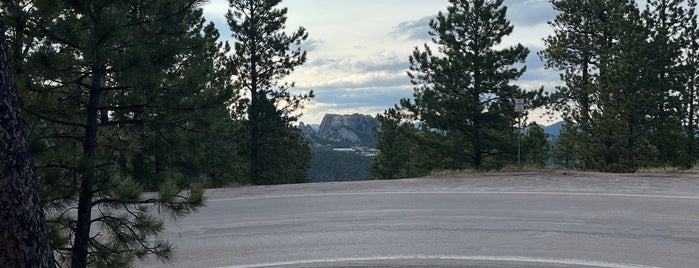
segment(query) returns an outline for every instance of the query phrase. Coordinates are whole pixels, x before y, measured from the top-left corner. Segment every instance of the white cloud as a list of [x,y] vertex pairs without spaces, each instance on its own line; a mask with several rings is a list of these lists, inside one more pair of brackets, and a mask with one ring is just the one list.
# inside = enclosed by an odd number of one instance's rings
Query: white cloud
[[[350,114],[354,113],[377,114],[394,105],[402,98],[412,97],[412,86],[405,72],[409,66],[408,57],[414,48],[426,42],[429,18],[434,17],[440,10],[445,11],[449,4],[447,0],[291,0],[285,0],[281,3],[288,8],[287,30],[292,31],[302,26],[308,30],[310,41],[305,49],[309,50],[307,63],[299,68],[286,80],[296,82],[296,92],[314,90],[316,94],[315,100],[307,104],[301,120],[307,123],[319,123],[325,113]],[[508,16],[515,25],[514,33],[502,43],[507,46],[519,43],[529,47],[535,54],[543,45],[541,39],[552,32],[545,22],[553,18],[553,12],[547,0],[506,0],[505,4],[511,5]],[[537,89],[542,86],[553,87],[558,83],[558,74],[543,69],[543,64],[536,55],[530,55],[527,63],[529,71],[516,83],[526,89]],[[211,0],[204,8],[205,16],[217,24],[223,38],[230,40],[230,35],[224,16],[228,9],[227,0]]]

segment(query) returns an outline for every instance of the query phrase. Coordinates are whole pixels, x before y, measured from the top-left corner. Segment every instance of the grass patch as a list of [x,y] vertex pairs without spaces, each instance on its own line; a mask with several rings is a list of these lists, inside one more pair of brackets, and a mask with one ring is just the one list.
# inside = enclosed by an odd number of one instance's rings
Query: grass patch
[[541,166],[535,165],[515,165],[511,164],[505,166],[496,172],[496,173],[500,172],[501,173],[512,173],[531,172],[541,172],[550,170],[546,168]]
[[428,176],[436,176],[434,177],[443,176],[451,176],[460,175],[475,174],[480,173],[476,170],[472,169],[460,169],[458,170],[434,170],[430,172]]
[[552,169],[545,167],[533,165],[508,165],[498,169],[485,170],[469,169],[445,170],[434,170],[429,173],[428,176],[438,177],[443,176],[473,175],[474,174],[487,174],[510,173],[532,173],[551,172]]
[[638,173],[659,174],[685,174],[691,172],[691,170],[682,169],[678,167],[670,166],[665,166],[661,167],[644,167],[640,168],[635,172]]

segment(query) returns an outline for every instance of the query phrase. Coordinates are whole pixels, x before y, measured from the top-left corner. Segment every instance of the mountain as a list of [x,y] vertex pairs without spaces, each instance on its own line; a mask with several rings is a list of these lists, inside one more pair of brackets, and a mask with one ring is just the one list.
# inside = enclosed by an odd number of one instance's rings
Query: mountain
[[300,130],[302,136],[312,145],[317,143],[316,132],[312,125],[307,125],[302,122],[300,122],[298,127]]
[[562,127],[565,125],[565,121],[560,121],[548,126],[542,126],[544,130],[545,133],[554,136],[558,136]]
[[368,147],[374,147],[376,142],[376,136],[373,129],[380,124],[378,120],[372,116],[359,114],[346,115],[326,114],[319,126],[317,131],[310,125],[300,123],[299,127],[303,136],[314,146],[329,147],[335,148],[344,147],[355,147],[359,146]]

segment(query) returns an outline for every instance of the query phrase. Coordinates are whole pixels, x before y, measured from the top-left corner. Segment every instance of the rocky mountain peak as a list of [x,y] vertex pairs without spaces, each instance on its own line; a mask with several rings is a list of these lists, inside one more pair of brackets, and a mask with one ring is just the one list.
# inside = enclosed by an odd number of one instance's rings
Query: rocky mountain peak
[[316,133],[311,126],[302,123],[298,125],[303,135],[312,144],[317,144],[330,147],[342,147],[361,146],[374,147],[376,142],[376,136],[373,129],[380,124],[378,120],[372,116],[359,114],[346,115],[330,114],[326,114],[323,119]]

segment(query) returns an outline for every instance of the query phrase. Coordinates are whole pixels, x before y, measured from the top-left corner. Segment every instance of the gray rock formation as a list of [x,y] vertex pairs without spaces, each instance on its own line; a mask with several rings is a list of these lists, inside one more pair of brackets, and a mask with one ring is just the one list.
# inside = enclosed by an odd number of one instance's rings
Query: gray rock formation
[[373,129],[381,123],[373,116],[358,114],[346,115],[326,114],[323,119],[316,133],[311,126],[300,123],[299,127],[303,136],[313,145],[318,145],[330,147],[352,147],[357,146],[374,147],[376,142],[376,136]]
[[302,136],[312,145],[317,144],[316,137],[316,132],[311,125],[307,125],[302,122],[300,122],[298,127],[300,130]]

